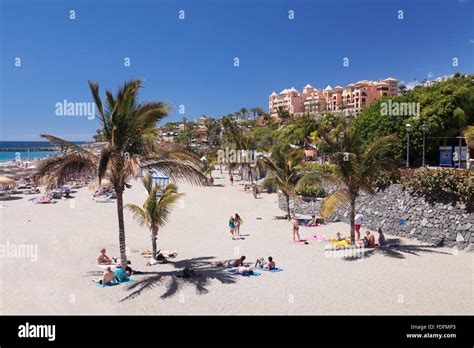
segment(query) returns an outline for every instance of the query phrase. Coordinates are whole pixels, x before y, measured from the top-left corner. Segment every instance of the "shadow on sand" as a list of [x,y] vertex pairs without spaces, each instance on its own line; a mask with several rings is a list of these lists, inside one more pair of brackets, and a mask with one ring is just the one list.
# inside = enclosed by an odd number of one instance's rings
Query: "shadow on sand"
[[[236,277],[228,272],[227,273],[225,268],[214,266],[211,261],[214,257],[205,256],[185,260],[169,262],[176,270],[171,271],[141,272],[146,277],[127,285],[126,290],[131,291],[129,295],[119,301],[121,302],[130,300],[140,295],[144,292],[160,286],[164,284],[166,288],[165,292],[160,296],[163,300],[174,295],[184,286],[192,285],[196,288],[196,292],[201,295],[209,293],[208,286],[211,280],[215,279],[224,284],[232,284],[236,282]],[[201,276],[185,279],[177,277],[179,271],[184,268],[194,269]]]
[[[386,241],[392,246],[388,247],[380,248],[363,249],[363,255],[362,259],[378,254],[382,254],[384,256],[397,259],[403,259],[406,257],[405,254],[409,254],[417,256],[421,256],[420,253],[434,253],[439,254],[452,255],[451,253],[438,250],[435,250],[439,248],[434,246],[414,245],[400,245],[400,238],[391,238]],[[356,261],[361,259],[360,257],[343,257],[342,259],[346,261]]]

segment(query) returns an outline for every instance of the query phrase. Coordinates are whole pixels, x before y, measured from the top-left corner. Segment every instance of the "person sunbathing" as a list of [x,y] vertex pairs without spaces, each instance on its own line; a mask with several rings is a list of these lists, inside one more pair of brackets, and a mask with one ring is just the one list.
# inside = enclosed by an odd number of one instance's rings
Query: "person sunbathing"
[[336,235],[336,241],[340,242],[341,241],[345,240],[346,238],[338,232]]
[[110,265],[115,263],[115,260],[109,257],[108,256],[106,253],[106,249],[104,248],[102,248],[98,257],[98,263],[101,265]]
[[254,273],[250,266],[241,266],[237,268],[237,273],[242,275],[245,276],[253,275]]
[[371,234],[370,231],[366,231],[366,236],[364,238],[364,246],[367,247],[371,248],[375,247],[375,239],[374,235]]
[[312,226],[310,227],[318,226],[318,222],[316,216],[314,215],[313,214],[311,220],[308,221],[306,225],[307,226]]
[[[129,281],[129,275],[130,275],[132,270],[131,267],[127,266],[127,267],[125,270],[122,266],[122,264],[118,264],[114,273],[114,274],[116,281],[120,283]],[[127,268],[131,269],[129,270],[131,271],[127,272]]]
[[272,257],[270,257],[272,256],[268,257],[268,261],[263,267],[263,269],[267,270],[271,270],[276,268],[276,266],[275,262],[274,262]]
[[109,284],[115,280],[116,278],[115,273],[113,272],[111,267],[110,266],[106,268],[103,274],[103,275],[102,279],[96,280],[92,280],[95,282],[104,285]]
[[264,257],[261,257],[257,259],[255,263],[255,268],[263,268],[265,264]]
[[378,247],[383,247],[387,245],[389,243],[387,243],[384,235],[381,228],[379,228],[378,231],[379,236],[378,237],[378,241],[375,246]]
[[244,265],[244,261],[246,258],[245,256],[241,256],[239,259],[235,259],[231,260],[220,261],[215,264],[218,266],[229,267],[239,267]]

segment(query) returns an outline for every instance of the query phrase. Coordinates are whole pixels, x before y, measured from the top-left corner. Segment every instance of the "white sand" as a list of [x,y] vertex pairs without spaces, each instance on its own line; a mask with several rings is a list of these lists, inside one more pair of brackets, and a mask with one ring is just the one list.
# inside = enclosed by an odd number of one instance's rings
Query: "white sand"
[[[225,176],[216,173],[216,182],[224,187],[200,188],[181,183],[178,188],[187,195],[175,208],[168,224],[158,237],[159,249],[176,249],[180,253],[173,263],[146,267],[140,252],[151,248],[148,232],[133,221],[129,212],[125,213],[127,242],[134,268],[151,274],[134,276],[133,290],[124,285],[103,288],[97,287],[90,281],[100,275],[101,270],[95,263],[99,248],[105,246],[112,256],[118,256],[118,235],[115,203],[103,204],[93,202],[88,189],[84,188],[73,194],[74,200],[62,200],[53,205],[35,205],[28,201],[29,195],[17,200],[0,202],[5,208],[0,210],[1,244],[32,244],[38,247],[38,262],[22,258],[0,258],[0,314],[473,314],[473,253],[444,248],[425,248],[422,243],[401,239],[405,251],[384,252],[377,250],[356,261],[348,261],[327,255],[321,242],[314,240],[308,245],[291,244],[290,223],[271,219],[275,215],[282,215],[276,204],[276,194],[263,194],[257,201],[239,185],[230,186]],[[243,254],[253,263],[257,257],[271,255],[284,271],[279,273],[265,273],[258,277],[233,276],[221,269],[210,267],[210,261],[232,258]],[[227,225],[229,215],[239,211],[244,220],[242,230],[245,240],[231,241]],[[307,231],[301,227],[301,236],[316,233],[333,236],[338,230],[347,234],[348,226],[340,222]],[[137,183],[125,195],[125,201],[142,204],[146,191]],[[171,275],[184,267],[194,267],[204,275],[191,280],[177,278]],[[118,302],[141,288],[134,298]]]

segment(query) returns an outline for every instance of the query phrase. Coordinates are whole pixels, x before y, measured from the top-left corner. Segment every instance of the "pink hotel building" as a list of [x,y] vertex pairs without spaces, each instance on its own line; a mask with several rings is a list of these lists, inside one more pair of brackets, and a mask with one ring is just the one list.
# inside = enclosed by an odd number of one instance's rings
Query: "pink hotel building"
[[293,87],[289,89],[285,89],[278,94],[274,92],[269,96],[269,111],[272,117],[278,117],[277,109],[280,108],[294,114],[310,114],[317,115],[326,112],[341,112],[347,115],[357,115],[361,110],[369,105],[375,100],[385,96],[394,96],[399,95],[398,80],[393,78],[388,78],[380,81],[371,81],[363,80],[356,83],[351,83],[345,87],[337,86],[334,88],[328,86],[323,90],[319,90],[314,88],[309,84],[304,87],[301,93]]

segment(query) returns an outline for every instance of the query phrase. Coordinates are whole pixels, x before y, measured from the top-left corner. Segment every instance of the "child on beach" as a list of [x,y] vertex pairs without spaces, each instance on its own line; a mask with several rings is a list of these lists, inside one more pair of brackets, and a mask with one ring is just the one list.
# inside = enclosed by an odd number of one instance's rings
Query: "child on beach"
[[234,216],[230,216],[228,224],[229,225],[230,233],[232,237],[232,239],[234,239],[235,225],[235,220]]
[[374,246],[379,247],[383,247],[387,245],[389,243],[387,243],[384,235],[381,228],[378,228],[378,243]]

